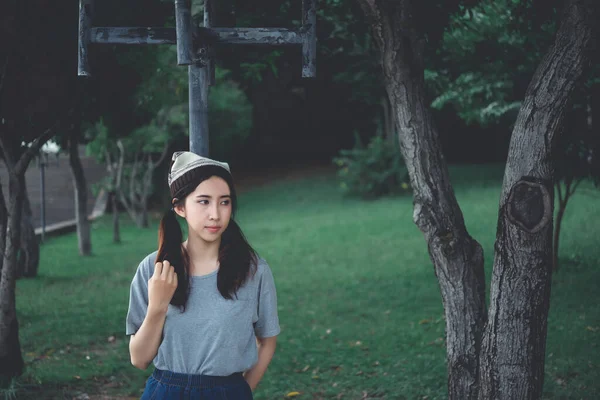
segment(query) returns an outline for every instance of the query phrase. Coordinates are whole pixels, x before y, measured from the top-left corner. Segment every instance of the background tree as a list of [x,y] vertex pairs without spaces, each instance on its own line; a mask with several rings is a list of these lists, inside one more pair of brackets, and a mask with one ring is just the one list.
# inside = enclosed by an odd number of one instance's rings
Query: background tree
[[529,84],[513,130],[501,197],[489,313],[486,309],[482,247],[468,233],[451,185],[437,130],[426,97],[424,75],[427,46],[435,43],[435,34],[430,36],[423,31],[424,26],[438,26],[436,18],[437,11],[457,4],[382,0],[369,1],[359,0],[370,22],[374,39],[381,52],[380,58],[387,92],[396,115],[401,149],[406,162],[414,192],[414,220],[424,235],[440,286],[446,319],[448,382],[450,399],[492,398],[507,399],[541,397],[544,375],[545,340],[550,291],[552,242],[553,168],[550,155],[576,83],[587,65],[587,51],[591,41],[592,4],[588,1],[567,1],[553,45],[542,60]]
[[[18,335],[18,323],[15,310],[15,281],[17,273],[17,253],[20,245],[22,205],[24,198],[24,174],[30,162],[45,142],[55,133],[60,121],[64,122],[73,106],[76,71],[76,58],[72,49],[76,49],[77,37],[77,25],[65,22],[69,20],[77,21],[77,1],[68,1],[46,7],[45,1],[10,1],[1,3],[2,33],[0,41],[0,65],[3,71],[0,86],[0,142],[5,163],[9,172],[10,180],[8,186],[4,183],[3,191],[5,197],[0,196],[1,253],[3,253],[0,280],[0,379],[21,375],[23,366]],[[25,151],[15,151],[23,142],[31,144]]]
[[[546,19],[549,6],[535,7],[533,2],[514,2],[509,0],[489,1],[485,0],[466,10],[462,10],[451,17],[448,30],[444,33],[439,50],[431,58],[425,73],[426,84],[433,97],[432,106],[437,109],[452,107],[467,124],[492,128],[487,137],[497,143],[507,143],[505,138],[514,127],[516,116],[522,104],[529,80],[547,48],[551,45],[558,21],[552,18]],[[591,122],[595,111],[591,99],[600,89],[600,67],[595,62],[584,85],[579,86],[573,95],[572,105],[567,111],[563,125],[565,134],[560,136],[552,154],[556,169],[555,189],[559,199],[553,236],[553,260],[554,270],[558,265],[558,253],[561,223],[568,203],[581,181],[600,173],[598,152],[594,152],[597,145]]]

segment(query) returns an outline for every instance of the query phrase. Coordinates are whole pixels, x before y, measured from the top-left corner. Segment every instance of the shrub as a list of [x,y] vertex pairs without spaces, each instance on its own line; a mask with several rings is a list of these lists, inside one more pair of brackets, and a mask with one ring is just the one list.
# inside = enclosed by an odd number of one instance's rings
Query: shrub
[[397,145],[386,140],[382,134],[376,134],[365,148],[355,132],[355,144],[353,148],[341,150],[338,157],[334,157],[334,162],[339,168],[338,175],[341,180],[340,184],[342,189],[347,195],[360,197],[364,199],[372,199],[387,195],[409,193],[411,190],[403,159]]

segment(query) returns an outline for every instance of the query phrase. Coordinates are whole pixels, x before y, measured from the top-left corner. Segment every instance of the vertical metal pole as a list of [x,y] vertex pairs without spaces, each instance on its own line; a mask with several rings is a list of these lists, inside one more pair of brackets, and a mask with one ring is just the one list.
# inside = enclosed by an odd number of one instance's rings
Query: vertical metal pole
[[[212,87],[215,83],[215,68],[213,56],[213,51],[212,46],[208,45],[207,48],[208,61],[207,65],[208,75],[208,85]],[[205,0],[204,9],[204,27],[208,28],[212,27],[213,4],[214,0]]]
[[175,0],[176,31],[177,45],[177,53],[178,65],[188,65],[192,64],[192,51],[193,47],[192,34],[192,21],[190,0]]
[[[209,139],[208,116],[208,95],[210,79],[210,65],[212,61],[209,54],[207,54],[209,61],[205,66],[198,64],[193,64],[188,67],[189,83],[189,135],[190,151],[205,157],[209,157]],[[210,28],[210,5],[209,0],[205,0],[204,9],[204,27]]]
[[209,154],[208,108],[208,83],[207,68],[195,64],[188,66],[189,84],[189,139],[190,151],[207,158]]
[[45,160],[43,159],[44,155],[43,153],[40,153],[40,169],[41,177],[40,175],[41,181],[41,223],[42,227],[41,240],[43,243],[45,240],[45,230],[46,226],[45,211]]
[[91,76],[88,61],[88,45],[90,41],[91,20],[93,11],[92,9],[93,5],[92,0],[80,0],[79,5],[79,28],[78,51],[78,76]]
[[316,0],[302,0],[302,25],[304,32],[303,32],[302,55],[303,62],[302,71],[302,76],[303,78],[316,76]]

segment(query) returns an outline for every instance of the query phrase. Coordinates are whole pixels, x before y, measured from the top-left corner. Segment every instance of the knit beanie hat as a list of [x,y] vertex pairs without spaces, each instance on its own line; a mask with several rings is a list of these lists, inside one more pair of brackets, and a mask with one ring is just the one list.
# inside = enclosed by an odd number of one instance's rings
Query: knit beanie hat
[[232,174],[227,163],[217,161],[204,157],[198,155],[194,153],[185,151],[181,151],[173,153],[171,168],[168,177],[168,182],[172,199],[181,189],[195,181],[200,172],[200,168],[206,166],[214,166],[222,168],[227,171],[228,174]]

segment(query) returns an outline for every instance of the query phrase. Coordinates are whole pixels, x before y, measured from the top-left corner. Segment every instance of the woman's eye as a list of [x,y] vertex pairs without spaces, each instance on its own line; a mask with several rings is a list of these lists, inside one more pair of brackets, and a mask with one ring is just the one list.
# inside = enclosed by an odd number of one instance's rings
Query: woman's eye
[[230,203],[230,201],[229,200],[225,200],[220,204],[225,205],[229,205]]
[[208,205],[208,200],[201,200],[199,201],[198,202],[198,203],[206,205],[207,203]]

